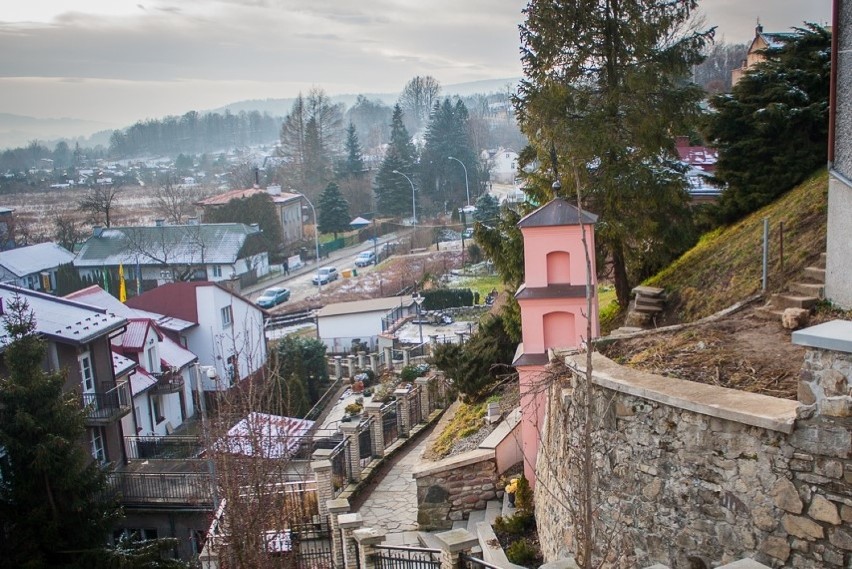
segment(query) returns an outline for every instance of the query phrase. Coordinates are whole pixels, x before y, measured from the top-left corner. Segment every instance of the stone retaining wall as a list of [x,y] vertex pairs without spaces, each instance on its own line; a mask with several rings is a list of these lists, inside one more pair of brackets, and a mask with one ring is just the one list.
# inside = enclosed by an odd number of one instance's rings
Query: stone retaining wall
[[[825,404],[822,414],[816,404],[800,407],[798,403],[647,374],[622,367],[596,354],[594,362],[594,401],[602,427],[595,435],[594,469],[601,492],[599,517],[615,529],[614,544],[626,555],[615,566],[645,566],[657,562],[676,567],[710,567],[748,556],[773,567],[852,567],[852,423],[842,404]],[[547,560],[553,560],[573,550],[570,516],[566,504],[576,498],[566,481],[577,480],[577,462],[571,459],[570,443],[576,448],[577,421],[575,385],[566,376],[553,389],[537,468],[536,503],[539,534]],[[803,380],[829,386],[834,394],[849,389],[846,372],[852,372],[852,360],[841,366],[832,363],[827,369],[845,368],[843,381],[834,373],[822,373],[828,358],[809,356]],[[825,394],[816,389],[815,401]],[[574,361],[583,368],[582,357]]]
[[497,497],[497,471],[494,451],[478,449],[431,463],[422,465],[414,469],[413,474],[417,484],[418,522],[421,530],[450,529],[454,521],[466,519],[471,511],[484,510],[488,501]]

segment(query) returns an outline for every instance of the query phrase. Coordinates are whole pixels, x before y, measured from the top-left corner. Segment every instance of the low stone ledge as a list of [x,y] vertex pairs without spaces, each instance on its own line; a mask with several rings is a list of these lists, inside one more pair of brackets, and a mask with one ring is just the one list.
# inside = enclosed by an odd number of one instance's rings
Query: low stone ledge
[[[600,354],[593,353],[593,382],[601,387],[709,416],[789,434],[793,432],[798,402],[706,384],[662,376],[622,366]],[[567,356],[567,364],[583,372],[586,368],[586,354]]]
[[516,426],[520,423],[521,417],[520,407],[507,414],[506,418],[498,424],[495,428],[479,445],[479,449],[496,449],[501,442],[507,437],[511,435]]
[[834,320],[793,332],[792,337],[792,343],[798,345],[848,353],[852,353],[852,322],[843,320]]
[[493,449],[477,449],[430,463],[418,465],[412,471],[413,478],[417,479],[447,471],[454,470],[466,466],[495,459],[495,455]]

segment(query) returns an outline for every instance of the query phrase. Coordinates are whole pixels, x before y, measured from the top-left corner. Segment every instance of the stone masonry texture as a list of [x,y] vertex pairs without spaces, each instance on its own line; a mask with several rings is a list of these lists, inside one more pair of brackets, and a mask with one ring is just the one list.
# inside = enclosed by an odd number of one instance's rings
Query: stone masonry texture
[[[771,567],[815,568],[852,568],[852,420],[849,415],[852,356],[811,349],[806,356],[802,371],[798,417],[791,435],[724,419],[716,418],[594,385],[594,399],[601,427],[595,435],[594,470],[600,492],[594,502],[605,525],[612,529],[613,547],[625,555],[608,566],[639,567],[660,563],[673,567],[712,567],[748,556]],[[574,552],[570,506],[577,499],[570,481],[577,481],[577,463],[569,449],[576,446],[578,427],[576,389],[579,379],[564,374],[553,388],[538,461],[535,500],[539,536],[547,562]]]

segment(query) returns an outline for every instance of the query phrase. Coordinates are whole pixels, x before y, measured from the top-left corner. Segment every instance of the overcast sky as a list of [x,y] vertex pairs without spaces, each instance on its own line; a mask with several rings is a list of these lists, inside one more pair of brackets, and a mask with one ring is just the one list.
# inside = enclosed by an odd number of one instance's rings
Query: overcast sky
[[[122,126],[141,119],[213,108],[243,99],[291,97],[318,84],[330,94],[396,92],[414,75],[432,75],[445,85],[469,81],[520,77],[518,30],[526,0],[3,0],[0,4],[0,111],[38,117],[73,117]],[[758,16],[767,31],[783,30],[807,21],[828,22],[831,0],[702,0],[707,25],[718,25],[718,37],[728,42],[750,41]]]

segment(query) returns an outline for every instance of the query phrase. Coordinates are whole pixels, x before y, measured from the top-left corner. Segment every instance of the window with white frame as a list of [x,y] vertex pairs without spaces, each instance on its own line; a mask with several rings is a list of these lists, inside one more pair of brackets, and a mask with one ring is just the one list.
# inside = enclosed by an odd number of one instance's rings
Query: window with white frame
[[79,360],[80,371],[83,389],[84,393],[93,393],[95,390],[94,376],[91,355],[88,351],[79,356],[78,360]]
[[91,452],[92,456],[98,463],[102,464],[106,463],[106,457],[104,444],[103,429],[102,427],[95,427],[91,429]]
[[222,276],[222,269],[221,265],[214,265],[212,269],[212,271],[213,277],[217,278],[221,278]]
[[229,306],[223,307],[220,311],[221,315],[221,319],[223,328],[231,326],[233,318],[232,317],[232,308],[229,304]]

